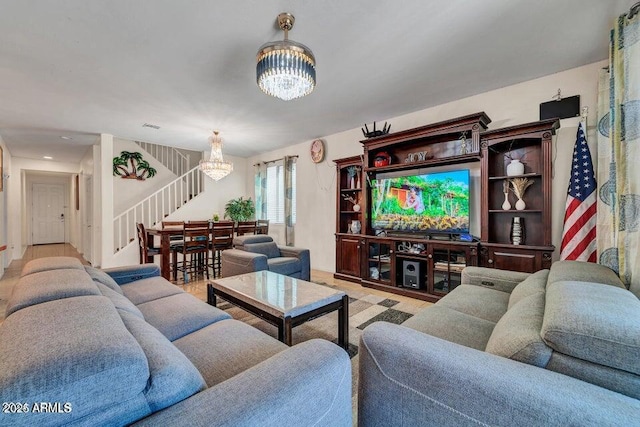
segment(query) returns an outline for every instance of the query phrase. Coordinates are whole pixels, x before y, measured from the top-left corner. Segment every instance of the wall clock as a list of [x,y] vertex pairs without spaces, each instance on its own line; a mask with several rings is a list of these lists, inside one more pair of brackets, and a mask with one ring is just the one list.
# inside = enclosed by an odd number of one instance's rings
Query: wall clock
[[318,139],[313,141],[310,148],[310,152],[311,158],[314,163],[319,163],[323,161],[324,157],[324,143],[322,140]]

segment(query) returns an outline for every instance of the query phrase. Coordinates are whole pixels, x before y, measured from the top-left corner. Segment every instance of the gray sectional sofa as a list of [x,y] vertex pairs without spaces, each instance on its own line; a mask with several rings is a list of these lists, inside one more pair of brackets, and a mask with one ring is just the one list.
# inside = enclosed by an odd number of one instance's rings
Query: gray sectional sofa
[[227,277],[257,271],[266,270],[308,281],[310,277],[310,253],[308,249],[277,245],[269,235],[245,235],[234,238],[233,243],[234,249],[222,250],[221,257],[221,268],[222,276]]
[[434,305],[424,309],[401,326],[380,322],[372,324],[363,331],[360,348],[358,424],[362,426],[425,425],[450,426],[480,425],[557,426],[613,425],[626,426],[640,425],[640,302],[638,289],[627,290],[616,275],[608,268],[595,264],[561,260],[553,264],[551,269],[528,274],[473,267],[463,270],[462,284]]
[[293,425],[352,425],[351,366],[347,353],[329,341],[313,340],[290,347],[201,301],[160,277],[158,268],[152,264],[103,271],[84,266],[75,258],[56,257],[34,260],[26,265],[8,303],[5,320],[0,326],[0,401],[11,404],[0,415],[0,425],[63,425],[213,425],[220,426]]

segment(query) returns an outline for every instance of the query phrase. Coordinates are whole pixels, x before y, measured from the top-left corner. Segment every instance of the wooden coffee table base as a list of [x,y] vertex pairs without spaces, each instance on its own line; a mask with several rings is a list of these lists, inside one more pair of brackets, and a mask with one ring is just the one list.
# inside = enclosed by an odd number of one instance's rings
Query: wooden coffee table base
[[348,351],[348,336],[349,318],[348,309],[349,299],[346,294],[339,300],[325,305],[305,313],[293,317],[289,316],[283,317],[278,316],[268,313],[253,305],[249,302],[243,301],[219,289],[215,289],[211,284],[207,284],[207,302],[211,305],[216,306],[217,300],[217,296],[247,311],[273,325],[278,328],[278,340],[290,346],[292,345],[292,328],[300,325],[308,321],[337,310],[338,312],[338,345]]

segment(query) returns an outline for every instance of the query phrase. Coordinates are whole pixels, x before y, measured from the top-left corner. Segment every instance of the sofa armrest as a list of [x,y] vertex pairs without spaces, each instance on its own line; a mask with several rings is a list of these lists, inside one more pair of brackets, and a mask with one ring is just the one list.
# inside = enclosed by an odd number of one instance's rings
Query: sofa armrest
[[103,271],[113,278],[118,285],[124,285],[136,281],[152,277],[160,276],[160,268],[155,264],[144,264],[140,265],[135,265],[103,269]]
[[463,268],[462,275],[461,284],[481,286],[486,287],[507,293],[511,293],[515,286],[530,276],[530,273],[526,273],[482,267],[470,267]]
[[302,343],[281,352],[242,373],[138,422],[136,426],[180,425],[201,426],[305,426],[316,425],[352,427],[351,384],[351,363],[345,351],[327,341],[317,339]]
[[301,272],[300,279],[305,280],[310,280],[310,253],[309,249],[306,249],[288,246],[277,246],[282,256],[287,257],[295,257],[299,259],[301,264]]
[[228,249],[221,252],[221,273],[223,277],[228,277],[246,273],[264,270],[268,270],[267,256],[259,253],[255,253],[236,249]]
[[433,425],[448,426],[471,425],[525,425],[529,426],[568,425],[632,425],[637,423],[640,415],[640,401],[571,377],[459,345],[404,327],[383,322],[376,322],[365,329],[361,337],[359,355],[360,359],[358,419],[359,425],[397,425],[399,419],[406,425]]

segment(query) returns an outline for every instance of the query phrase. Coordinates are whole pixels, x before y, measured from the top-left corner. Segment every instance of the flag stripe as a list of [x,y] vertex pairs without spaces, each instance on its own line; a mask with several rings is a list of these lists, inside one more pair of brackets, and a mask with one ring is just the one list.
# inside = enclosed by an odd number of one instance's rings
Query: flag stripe
[[[579,207],[574,210],[573,214],[569,215],[565,219],[565,229],[562,238],[562,246],[563,248],[571,242],[576,240],[576,236],[580,237],[580,229],[584,227],[587,229],[595,227],[596,221],[595,214],[596,216],[596,204],[595,202],[589,205],[585,203],[581,203]],[[567,229],[567,225],[571,224]]]
[[561,259],[596,262],[597,256],[596,250],[597,200],[597,185],[593,168],[592,159],[586,139],[584,128],[584,123],[581,122],[578,128],[571,167],[565,212],[561,246]]

